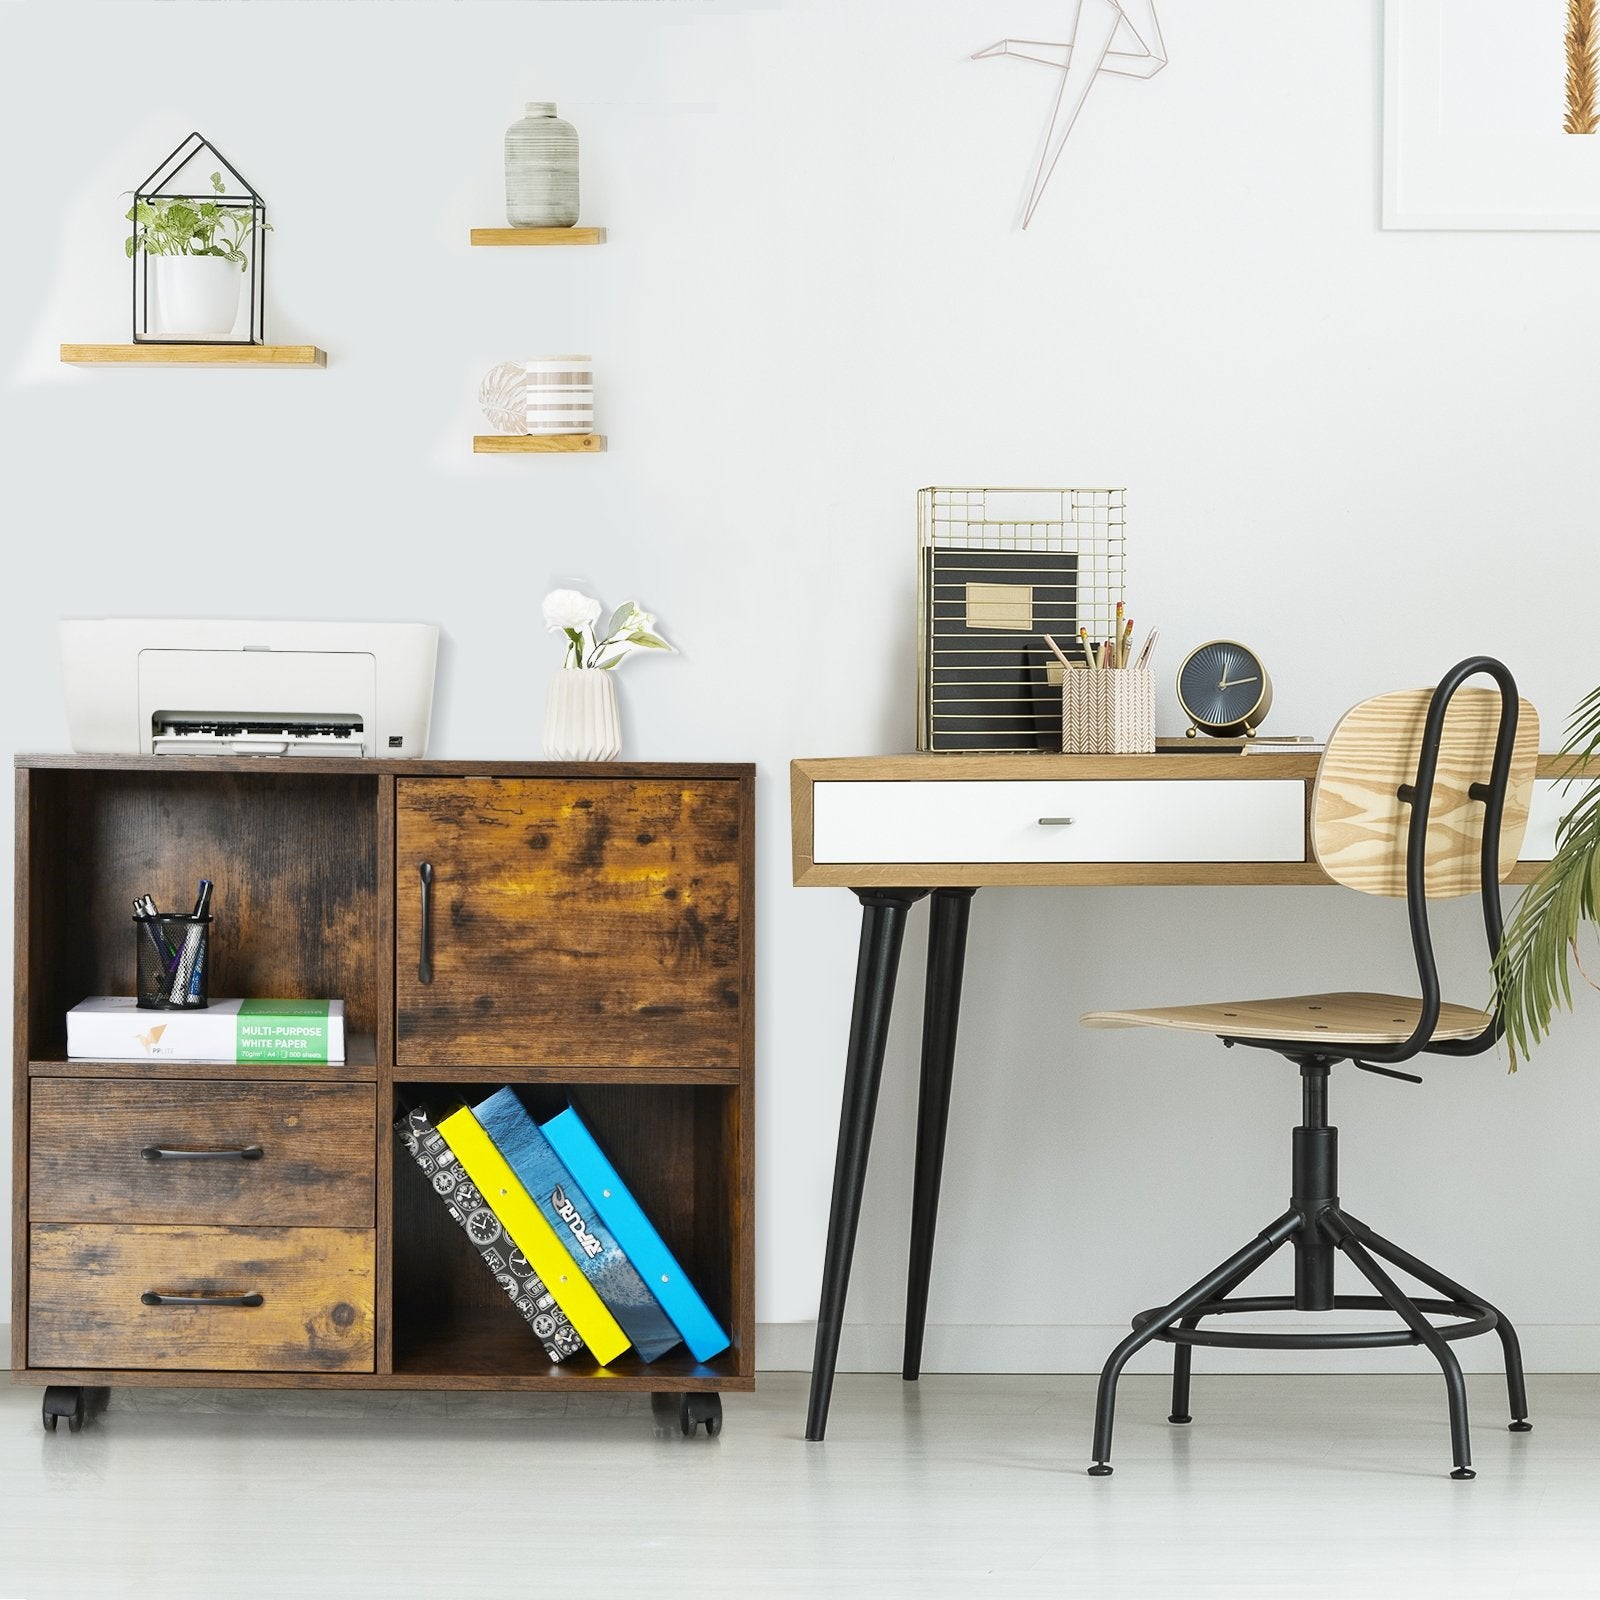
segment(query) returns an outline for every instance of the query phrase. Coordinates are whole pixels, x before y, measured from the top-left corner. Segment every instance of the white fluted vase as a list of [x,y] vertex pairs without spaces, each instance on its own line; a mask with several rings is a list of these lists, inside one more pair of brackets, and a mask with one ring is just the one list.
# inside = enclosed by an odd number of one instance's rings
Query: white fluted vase
[[557,760],[598,761],[614,759],[621,751],[620,728],[614,681],[610,671],[596,668],[562,669],[553,676],[548,690],[542,743],[545,756]]

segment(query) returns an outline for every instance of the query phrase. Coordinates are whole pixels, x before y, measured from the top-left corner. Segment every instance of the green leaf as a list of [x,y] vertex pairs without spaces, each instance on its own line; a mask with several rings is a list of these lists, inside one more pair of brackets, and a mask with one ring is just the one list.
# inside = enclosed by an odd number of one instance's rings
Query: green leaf
[[225,184],[221,177],[220,172],[213,172],[211,175],[211,181],[214,191],[221,193],[225,191]]

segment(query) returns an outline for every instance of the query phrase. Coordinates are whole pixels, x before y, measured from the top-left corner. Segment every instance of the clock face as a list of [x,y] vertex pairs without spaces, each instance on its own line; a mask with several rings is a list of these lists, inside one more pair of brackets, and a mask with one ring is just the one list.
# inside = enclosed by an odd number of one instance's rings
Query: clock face
[[1181,666],[1177,686],[1180,703],[1197,728],[1204,732],[1236,734],[1258,725],[1270,704],[1270,683],[1258,658],[1244,646],[1232,641],[1214,641],[1197,648]]

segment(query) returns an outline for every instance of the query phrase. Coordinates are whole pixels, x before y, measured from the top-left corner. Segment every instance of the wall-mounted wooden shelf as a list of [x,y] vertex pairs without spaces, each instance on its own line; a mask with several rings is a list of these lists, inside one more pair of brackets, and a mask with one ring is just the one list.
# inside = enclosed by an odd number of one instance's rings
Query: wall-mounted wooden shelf
[[264,345],[131,343],[127,344],[63,344],[60,348],[60,361],[67,364],[89,365],[206,366],[271,366],[326,367],[326,352],[313,345]]
[[563,246],[596,245],[605,242],[606,232],[604,228],[582,227],[552,228],[474,228],[470,230],[470,243],[474,246]]
[[473,436],[473,453],[497,454],[504,453],[597,453],[605,450],[605,437],[594,433],[572,433],[566,434],[490,435]]

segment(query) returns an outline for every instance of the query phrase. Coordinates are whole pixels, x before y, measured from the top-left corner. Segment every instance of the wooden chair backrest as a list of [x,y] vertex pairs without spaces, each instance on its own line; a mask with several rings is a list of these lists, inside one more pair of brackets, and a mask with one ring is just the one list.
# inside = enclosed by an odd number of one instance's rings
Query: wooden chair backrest
[[[1397,789],[1415,782],[1424,724],[1433,689],[1391,692],[1360,703],[1342,718],[1331,735],[1319,767],[1312,798],[1312,847],[1316,860],[1334,881],[1362,892],[1404,898],[1406,891],[1406,849],[1412,807],[1398,799]],[[1432,900],[1478,892],[1485,806],[1468,795],[1469,785],[1489,782],[1502,700],[1497,689],[1461,688],[1447,708],[1428,827],[1425,894]],[[1532,794],[1539,735],[1538,715],[1527,699],[1521,699],[1498,852],[1499,880],[1503,882],[1518,858]]]

